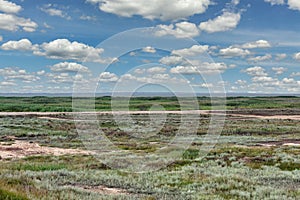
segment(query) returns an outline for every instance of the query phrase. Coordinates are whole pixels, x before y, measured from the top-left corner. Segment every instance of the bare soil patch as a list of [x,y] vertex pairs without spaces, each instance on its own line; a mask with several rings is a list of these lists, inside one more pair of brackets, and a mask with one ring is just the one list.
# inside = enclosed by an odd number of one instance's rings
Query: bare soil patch
[[126,194],[127,195],[130,193],[125,190],[120,188],[118,188],[108,187],[100,185],[101,186],[91,186],[75,185],[77,186],[72,186],[74,187],[82,189],[88,191],[97,193],[101,194],[114,195]]
[[291,146],[300,147],[300,139],[286,139],[288,140],[276,141],[262,142],[258,143],[258,145],[266,147],[281,146]]
[[7,143],[1,142],[0,145],[0,155],[1,159],[14,159],[23,158],[28,156],[43,155],[52,155],[57,156],[69,154],[85,154],[89,155],[93,153],[94,152],[84,150],[74,149],[68,149],[49,147],[41,146],[38,144],[25,141],[15,140],[14,143]]

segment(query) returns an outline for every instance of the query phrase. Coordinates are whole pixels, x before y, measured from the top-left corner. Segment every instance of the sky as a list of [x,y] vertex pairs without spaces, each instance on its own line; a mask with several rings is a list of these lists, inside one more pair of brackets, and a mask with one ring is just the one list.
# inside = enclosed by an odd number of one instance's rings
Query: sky
[[98,92],[164,92],[199,92],[300,94],[300,0],[132,0],[38,0],[0,0],[0,93],[47,93]]

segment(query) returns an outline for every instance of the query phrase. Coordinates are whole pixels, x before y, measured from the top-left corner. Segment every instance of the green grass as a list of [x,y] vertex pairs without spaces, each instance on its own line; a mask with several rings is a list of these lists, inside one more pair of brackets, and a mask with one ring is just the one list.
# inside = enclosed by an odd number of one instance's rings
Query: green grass
[[[178,101],[184,101],[184,109],[196,109],[193,99],[189,98],[165,97],[140,97],[124,98],[98,97],[94,99],[86,98],[77,98],[75,102],[82,102],[82,105],[90,105],[86,108],[90,109],[91,107],[90,103],[94,103],[96,111],[111,111],[112,99],[114,103],[114,109],[121,110],[127,109],[126,100],[129,100],[129,110],[149,110],[152,106],[159,105],[163,106],[165,110],[179,110],[183,108]],[[72,112],[72,97],[48,97],[38,96],[36,97],[0,97],[0,112],[26,112],[30,111],[37,112]],[[300,108],[300,97],[289,97],[226,97],[226,109],[267,109],[284,108],[288,109],[295,108]],[[199,108],[205,110],[210,110],[213,104],[214,109],[223,108],[224,100],[217,98],[211,99],[207,97],[198,97]]]
[[21,164],[19,165],[14,167],[14,170],[18,170],[18,171],[22,170],[35,171],[52,171],[56,170],[65,169],[66,167],[66,165],[62,164],[54,164],[41,163],[37,164],[23,164],[25,165]]
[[23,196],[9,191],[4,189],[0,188],[0,200],[29,200],[28,198]]

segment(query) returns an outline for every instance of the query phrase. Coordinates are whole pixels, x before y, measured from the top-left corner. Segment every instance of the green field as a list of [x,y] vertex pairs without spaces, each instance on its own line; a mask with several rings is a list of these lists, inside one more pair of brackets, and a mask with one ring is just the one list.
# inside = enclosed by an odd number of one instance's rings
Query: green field
[[[283,108],[281,109],[290,108],[300,108],[300,98],[291,96],[281,97],[228,97],[225,99],[221,99],[216,98],[213,100],[207,97],[198,97],[197,99],[199,103],[199,109],[206,110],[211,109],[212,103],[216,109],[221,101],[222,105],[226,100],[226,109],[266,109]],[[0,97],[0,112],[26,112],[30,111],[37,112],[72,112],[72,97],[44,97]],[[132,110],[149,110],[154,105],[159,105],[163,106],[165,110],[180,110],[181,108],[179,101],[176,97],[133,97],[129,99],[130,104],[129,109]],[[95,109],[98,111],[111,111],[111,101],[112,97],[98,97],[94,99],[84,98],[78,99],[76,100],[84,102],[94,101]],[[120,108],[124,108],[126,97],[120,98],[119,103]],[[195,103],[189,98],[182,98],[187,105],[189,101]],[[113,99],[118,103],[118,97]]]
[[[300,119],[260,118],[242,116],[247,114],[262,116],[282,115],[280,116],[300,115],[300,98],[294,97],[231,97],[226,100],[228,112],[222,133],[219,138],[215,147],[203,158],[199,160],[199,150],[209,126],[210,115],[202,115],[198,118],[197,139],[173,162],[157,171],[141,173],[127,172],[114,169],[106,165],[95,157],[91,155],[75,154],[55,155],[31,155],[18,158],[0,158],[0,199],[142,199],[146,200],[163,199],[289,199],[300,199],[300,144]],[[39,145],[45,147],[64,149],[87,149],[79,137],[72,114],[58,113],[45,118],[35,115],[13,116],[0,116],[0,138],[1,144],[0,151],[6,148],[16,152],[20,150],[13,146],[17,141]],[[152,137],[138,138],[132,136],[135,130],[125,123],[122,128],[115,121],[111,114],[98,114],[99,127],[116,147],[126,151],[132,156],[151,153],[162,147],[174,137],[180,125],[180,114],[168,114],[164,124]],[[72,111],[72,98],[59,98],[42,97],[26,98],[5,98],[0,98],[1,111],[42,111]],[[146,110],[153,105],[162,105],[167,110],[179,110],[177,98],[168,98],[155,97],[151,98],[132,98],[130,110]],[[151,132],[153,125],[149,125],[149,116],[145,114],[131,114],[134,122],[143,126],[146,134]],[[100,111],[110,110],[110,97],[97,98],[96,108]],[[201,109],[210,109],[210,99],[203,97],[198,97],[199,103]],[[128,131],[123,130],[128,127]]]

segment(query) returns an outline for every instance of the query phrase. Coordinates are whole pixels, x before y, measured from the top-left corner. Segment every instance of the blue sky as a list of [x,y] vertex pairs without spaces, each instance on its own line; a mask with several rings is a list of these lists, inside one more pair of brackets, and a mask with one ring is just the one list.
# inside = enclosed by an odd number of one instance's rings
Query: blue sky
[[72,93],[74,86],[83,91],[97,89],[98,92],[109,92],[137,90],[143,87],[152,92],[159,92],[164,90],[185,92],[189,90],[194,92],[221,91],[237,93],[300,93],[300,1],[296,0],[176,0],[172,1],[162,0],[63,0],[50,1],[18,0],[0,0],[0,93]]

